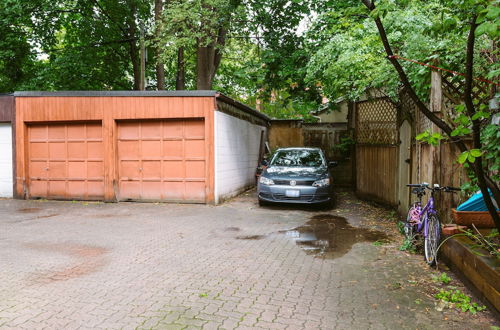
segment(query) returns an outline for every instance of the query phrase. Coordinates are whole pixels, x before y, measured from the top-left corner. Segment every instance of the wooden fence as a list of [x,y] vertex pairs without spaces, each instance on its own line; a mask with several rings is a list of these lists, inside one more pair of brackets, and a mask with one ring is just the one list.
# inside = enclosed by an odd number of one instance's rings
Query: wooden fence
[[356,125],[355,129],[356,145],[356,192],[360,197],[369,198],[373,200],[394,206],[398,205],[398,192],[397,188],[398,180],[398,139],[397,110],[393,103],[387,98],[378,98],[372,100],[357,102],[355,108],[356,113],[355,115]]
[[390,205],[397,205],[397,165],[396,167],[398,146],[372,145],[358,145],[356,148],[356,162],[357,166],[356,181],[356,192],[360,197],[367,198]]
[[329,160],[338,161],[338,166],[332,170],[332,174],[335,184],[339,186],[343,186],[352,187],[354,180],[354,170],[352,153],[354,148],[350,148],[347,152],[341,153],[337,147],[341,142],[342,137],[352,136],[351,132],[348,128],[346,123],[307,123],[297,120],[272,120],[269,132],[269,143],[272,150],[281,147],[317,147],[322,149]]
[[[458,187],[469,180],[463,167],[455,161],[460,153],[457,147],[453,143],[443,142],[438,146],[432,146],[415,140],[415,135],[427,130],[433,133],[440,132],[438,128],[419,112],[407,94],[402,90],[397,104],[391,103],[388,99],[380,98],[356,103],[355,112],[356,125],[355,129],[356,143],[356,192],[360,197],[364,197],[397,207],[399,214],[405,215],[411,202],[416,199],[405,184],[426,182]],[[450,92],[450,83],[441,80],[437,73],[433,72],[433,84],[430,107],[433,112],[438,113],[445,121],[450,121],[454,114],[453,107],[457,101],[449,98]],[[452,221],[451,208],[457,206],[463,200],[463,195],[442,193],[436,196],[438,210],[441,219],[445,224]],[[456,99],[460,100],[462,96],[458,95]],[[484,98],[477,100],[484,103]]]

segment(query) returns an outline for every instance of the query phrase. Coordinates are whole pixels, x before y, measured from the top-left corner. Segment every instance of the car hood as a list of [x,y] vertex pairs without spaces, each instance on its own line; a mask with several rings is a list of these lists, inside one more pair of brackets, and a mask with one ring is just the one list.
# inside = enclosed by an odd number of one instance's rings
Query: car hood
[[264,171],[263,175],[271,179],[292,180],[302,179],[309,180],[315,180],[320,179],[328,174],[328,171],[326,167],[296,167],[274,166],[270,166]]

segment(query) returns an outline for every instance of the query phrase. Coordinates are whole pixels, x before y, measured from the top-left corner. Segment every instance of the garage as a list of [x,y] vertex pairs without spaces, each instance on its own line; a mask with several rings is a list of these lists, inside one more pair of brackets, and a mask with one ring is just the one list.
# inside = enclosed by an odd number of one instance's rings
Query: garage
[[101,122],[95,123],[45,124],[35,124],[28,127],[29,140],[28,157],[29,187],[28,191],[30,198],[70,199],[79,200],[102,200],[104,196],[104,177],[102,129]]
[[166,120],[119,122],[118,127],[118,160],[119,182],[119,200],[151,200],[197,202],[205,202],[205,193],[206,179],[204,125],[203,119],[194,120]]
[[239,193],[255,184],[255,169],[263,153],[269,119],[265,115],[215,91],[74,91],[70,92],[15,92],[12,96],[15,101],[15,145],[16,149],[14,193],[17,198],[36,198],[70,200],[96,200],[109,202],[130,201],[216,204]]
[[0,197],[12,197],[13,191],[12,168],[12,128],[10,123],[0,123]]
[[13,166],[13,154],[15,150],[13,142],[13,129],[12,122],[14,118],[14,100],[13,96],[7,95],[0,95],[0,197],[5,198],[13,197],[13,179],[14,175]]

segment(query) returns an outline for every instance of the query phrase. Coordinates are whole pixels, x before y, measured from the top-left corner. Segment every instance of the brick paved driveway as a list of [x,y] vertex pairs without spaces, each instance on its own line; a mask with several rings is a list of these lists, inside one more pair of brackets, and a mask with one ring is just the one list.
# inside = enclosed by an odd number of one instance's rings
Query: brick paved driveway
[[373,226],[357,201],[349,196],[342,199],[337,208],[331,211],[276,208],[258,208],[251,192],[221,206],[124,203],[116,204],[37,201],[0,200],[0,328],[42,328],[61,329],[84,328],[239,328],[380,329],[489,328],[492,316],[472,317],[450,311],[436,312],[433,302],[409,276],[429,276],[429,272],[418,257],[399,252],[395,244],[358,243],[342,256],[335,259],[319,258],[305,252],[283,231],[303,224],[315,215],[328,213],[345,215],[354,226]]

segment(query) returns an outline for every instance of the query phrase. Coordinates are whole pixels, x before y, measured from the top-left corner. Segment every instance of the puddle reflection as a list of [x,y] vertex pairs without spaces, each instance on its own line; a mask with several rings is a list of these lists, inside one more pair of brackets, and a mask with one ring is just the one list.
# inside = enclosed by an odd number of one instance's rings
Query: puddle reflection
[[353,245],[359,242],[374,242],[380,240],[387,240],[388,238],[385,233],[364,228],[358,228],[351,226],[345,218],[328,214],[321,214],[312,217],[311,220],[302,226],[286,231],[285,235],[293,240],[308,254],[323,258],[334,259],[343,256],[351,249]]

